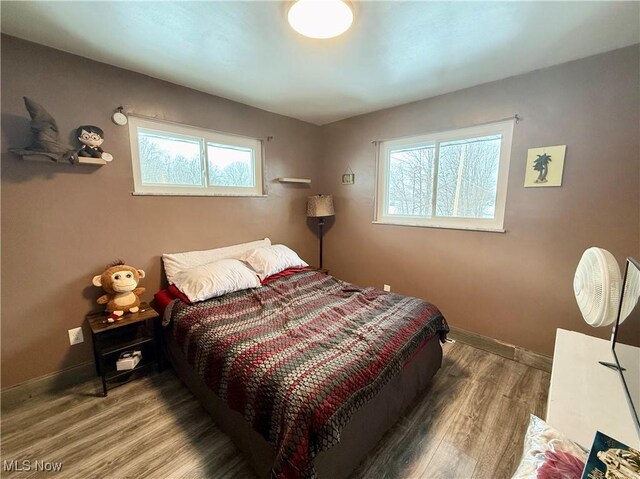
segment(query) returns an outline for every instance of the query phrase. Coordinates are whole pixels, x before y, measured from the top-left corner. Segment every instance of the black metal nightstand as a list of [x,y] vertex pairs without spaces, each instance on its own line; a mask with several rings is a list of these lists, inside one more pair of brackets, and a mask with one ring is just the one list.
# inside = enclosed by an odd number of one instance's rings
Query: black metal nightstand
[[[102,379],[103,395],[106,396],[109,387],[114,387],[125,383],[137,376],[140,371],[148,369],[151,365],[156,365],[160,373],[162,369],[161,324],[158,313],[146,303],[141,303],[139,312],[126,314],[119,321],[107,322],[106,315],[102,312],[89,314],[86,318],[92,330],[93,347],[97,373]],[[118,371],[116,365],[120,353],[129,350],[142,350],[142,359],[133,369]]]

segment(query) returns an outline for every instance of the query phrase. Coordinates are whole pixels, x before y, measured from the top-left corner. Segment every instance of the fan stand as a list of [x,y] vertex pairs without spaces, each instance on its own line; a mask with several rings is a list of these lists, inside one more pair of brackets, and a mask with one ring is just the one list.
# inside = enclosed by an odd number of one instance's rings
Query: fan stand
[[624,371],[627,369],[619,367],[617,364],[609,362],[602,361],[598,361],[598,363],[606,367],[619,371]]

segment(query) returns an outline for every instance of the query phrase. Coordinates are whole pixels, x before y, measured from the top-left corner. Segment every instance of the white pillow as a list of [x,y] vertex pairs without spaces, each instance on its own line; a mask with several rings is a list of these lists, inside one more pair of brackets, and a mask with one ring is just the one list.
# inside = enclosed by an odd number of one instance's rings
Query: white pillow
[[292,267],[304,267],[309,266],[294,251],[284,245],[277,245],[260,247],[244,254],[240,259],[247,262],[262,279]]
[[219,260],[232,258],[238,259],[246,252],[259,247],[270,246],[271,242],[268,237],[265,239],[251,242],[243,243],[226,247],[200,251],[194,251],[162,255],[165,273],[169,284],[175,284],[174,278],[177,273],[183,270],[211,263]]
[[188,297],[191,302],[201,301],[244,289],[260,287],[261,283],[258,275],[237,259],[223,259],[217,261],[178,272],[174,277],[174,283],[177,288]]
[[588,453],[575,443],[541,419],[534,415],[530,415],[530,422],[524,440],[524,449],[521,461],[511,479],[536,479],[541,476],[548,477],[555,477],[565,479],[580,479]]

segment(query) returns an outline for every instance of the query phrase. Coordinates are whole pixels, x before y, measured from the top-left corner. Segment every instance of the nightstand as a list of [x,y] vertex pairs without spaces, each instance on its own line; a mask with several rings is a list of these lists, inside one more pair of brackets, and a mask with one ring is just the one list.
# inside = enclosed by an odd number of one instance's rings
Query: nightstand
[[[96,368],[97,374],[102,378],[103,395],[106,396],[108,389],[125,383],[136,377],[140,371],[149,369],[152,365],[156,365],[159,373],[162,369],[161,328],[160,319],[158,313],[146,303],[141,303],[139,312],[124,314],[120,320],[109,323],[104,312],[88,314],[86,318],[91,328]],[[133,369],[118,371],[116,365],[117,360],[123,351],[137,350],[142,352],[142,359]]]

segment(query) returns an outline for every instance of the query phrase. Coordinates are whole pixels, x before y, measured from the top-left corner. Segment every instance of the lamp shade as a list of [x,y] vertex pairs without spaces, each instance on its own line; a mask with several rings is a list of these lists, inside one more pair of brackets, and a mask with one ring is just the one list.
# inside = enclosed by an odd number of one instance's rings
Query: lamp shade
[[335,213],[334,208],[332,195],[317,195],[315,196],[308,197],[307,208],[307,217],[323,217],[334,216]]

